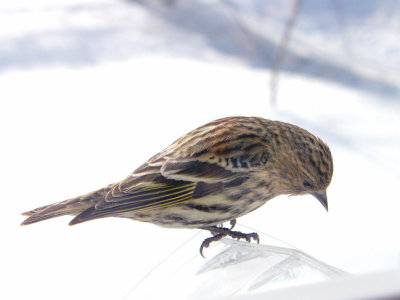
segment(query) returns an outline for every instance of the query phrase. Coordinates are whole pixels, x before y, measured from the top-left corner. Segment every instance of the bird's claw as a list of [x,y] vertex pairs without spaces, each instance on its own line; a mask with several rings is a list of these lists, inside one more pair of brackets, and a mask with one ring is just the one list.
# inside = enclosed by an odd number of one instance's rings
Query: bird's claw
[[230,230],[231,230],[235,227],[236,223],[236,219],[232,219],[231,221],[230,219],[230,226],[231,224]]
[[202,243],[200,249],[200,253],[205,259],[205,256],[203,254],[203,250],[204,248],[208,248],[209,246],[212,242],[221,240],[224,236],[224,235],[220,233],[221,234],[216,234],[211,237],[205,239]]
[[212,234],[213,236],[205,239],[202,243],[200,247],[200,253],[204,258],[203,251],[204,248],[208,248],[211,243],[214,242],[221,240],[223,237],[230,236],[230,237],[238,240],[243,239],[250,243],[252,239],[258,243],[259,245],[259,237],[257,233],[243,233],[239,231],[233,231],[231,230],[235,224],[237,220],[231,220],[231,229],[220,227],[206,227],[201,229],[204,229],[209,230]]

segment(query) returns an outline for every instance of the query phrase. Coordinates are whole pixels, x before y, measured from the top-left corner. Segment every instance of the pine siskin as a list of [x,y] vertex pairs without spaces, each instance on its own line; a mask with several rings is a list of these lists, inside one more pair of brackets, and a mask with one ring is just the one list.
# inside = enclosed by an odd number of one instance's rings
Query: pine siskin
[[[249,241],[253,238],[258,242],[258,235],[254,233],[246,234],[232,230],[237,218],[254,210],[276,196],[284,194],[295,195],[310,194],[316,197],[327,210],[328,208],[326,190],[332,178],[333,164],[330,150],[324,142],[307,131],[294,125],[255,117],[228,117],[211,122],[190,132],[150,159],[131,174],[126,179],[85,195],[48,205],[24,213],[28,218],[20,225],[25,225],[63,215],[74,215],[70,225],[105,217],[123,217],[152,223],[166,227],[202,228],[210,231],[214,236],[205,240],[201,246],[200,252],[212,242],[228,236]],[[216,226],[230,220],[232,226],[230,229]]]

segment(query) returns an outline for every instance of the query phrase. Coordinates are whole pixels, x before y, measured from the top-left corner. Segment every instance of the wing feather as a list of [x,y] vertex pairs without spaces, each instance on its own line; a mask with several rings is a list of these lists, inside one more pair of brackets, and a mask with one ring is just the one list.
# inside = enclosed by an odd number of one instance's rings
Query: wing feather
[[98,218],[117,215],[126,212],[138,212],[175,205],[182,202],[187,201],[193,198],[193,193],[196,187],[196,182],[186,182],[170,180],[166,180],[166,182],[161,184],[159,183],[154,184],[149,182],[147,187],[127,192],[120,189],[118,184],[106,195],[105,199],[99,202],[94,206],[86,210],[77,216],[71,221],[71,225]]
[[[101,201],[97,202],[95,206],[84,211],[72,220],[70,224],[74,224],[97,218],[117,215],[126,212],[139,212],[172,206],[196,198],[200,198],[211,193],[219,192],[224,188],[237,186],[249,178],[249,173],[265,162],[266,155],[265,148],[260,145],[260,138],[255,134],[249,135],[240,135],[233,139],[229,138],[220,139],[218,143],[207,142],[194,138],[190,140],[178,141],[174,143],[168,148],[156,155],[136,170],[126,179],[114,185]],[[179,151],[173,147],[179,147],[180,143],[188,149],[192,149],[191,153]],[[192,147],[185,144],[193,141]]]
[[240,176],[241,172],[233,171],[227,169],[219,165],[212,163],[195,160],[191,160],[187,161],[168,161],[163,165],[161,169],[161,173],[163,176],[177,180],[185,180],[197,182],[201,181],[202,182],[214,183],[215,182],[223,182],[228,181]]

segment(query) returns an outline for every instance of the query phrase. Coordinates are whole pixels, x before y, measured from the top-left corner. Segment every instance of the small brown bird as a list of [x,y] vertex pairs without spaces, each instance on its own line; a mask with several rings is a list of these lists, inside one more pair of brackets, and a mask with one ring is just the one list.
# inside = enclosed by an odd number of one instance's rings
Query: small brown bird
[[[228,117],[211,122],[190,132],[150,159],[131,174],[126,179],[85,195],[48,205],[24,213],[28,218],[20,225],[26,225],[63,215],[72,215],[76,217],[68,224],[72,225],[103,217],[123,217],[148,222],[167,227],[199,228],[209,230],[214,235],[202,243],[200,252],[212,242],[227,236],[248,241],[252,238],[258,242],[258,235],[254,233],[247,234],[232,230],[237,218],[254,210],[276,196],[284,194],[293,195],[311,194],[317,198],[326,209],[328,209],[326,190],[332,178],[333,164],[330,150],[324,142],[307,131],[294,125],[255,117]],[[232,222],[230,230],[218,225],[228,221]]]

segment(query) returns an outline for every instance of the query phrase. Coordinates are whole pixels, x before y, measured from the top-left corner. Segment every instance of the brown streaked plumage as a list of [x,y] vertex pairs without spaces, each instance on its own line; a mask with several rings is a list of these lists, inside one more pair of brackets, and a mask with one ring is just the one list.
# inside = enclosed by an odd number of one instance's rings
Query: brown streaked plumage
[[332,178],[333,166],[330,150],[324,142],[307,131],[294,125],[255,117],[228,117],[211,122],[190,132],[150,159],[125,179],[94,192],[75,198],[41,207],[25,213],[28,217],[21,225],[25,225],[63,215],[75,215],[70,225],[105,217],[125,217],[169,227],[187,227],[207,229],[213,232],[214,237],[206,240],[201,247],[208,246],[209,242],[227,235],[237,238],[251,239],[248,235],[225,229],[217,229],[217,225],[237,218],[259,207],[273,197],[284,194],[295,195],[312,194],[327,208],[326,190]]

